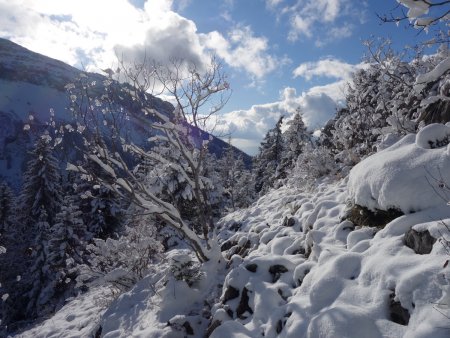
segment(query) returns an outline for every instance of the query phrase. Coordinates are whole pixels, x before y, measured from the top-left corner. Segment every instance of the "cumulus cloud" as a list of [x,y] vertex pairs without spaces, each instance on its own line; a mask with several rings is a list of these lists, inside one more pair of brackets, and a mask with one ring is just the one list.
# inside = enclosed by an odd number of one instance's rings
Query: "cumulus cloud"
[[291,4],[286,4],[280,0],[266,0],[266,6],[274,11],[280,16],[286,16],[289,24],[288,40],[294,42],[302,38],[314,38],[317,40],[316,45],[320,46],[338,38],[343,38],[351,36],[353,32],[354,26],[348,23],[352,21],[363,21],[366,4],[364,1],[355,3],[354,1],[346,0],[298,0]]
[[294,78],[298,77],[302,77],[306,79],[306,80],[310,80],[314,77],[322,77],[340,79],[346,80],[350,79],[351,75],[358,69],[359,69],[365,66],[362,64],[355,65],[344,62],[334,58],[328,58],[313,62],[306,62],[301,64],[296,68],[294,69],[293,74]]
[[[280,98],[277,102],[255,105],[247,110],[238,110],[227,113],[222,116],[217,130],[224,133],[231,133],[232,143],[239,148],[252,155],[257,153],[259,145],[268,130],[274,127],[280,116],[284,116],[286,122],[290,119],[298,107],[303,115],[305,123],[311,131],[321,127],[330,119],[335,115],[338,104],[335,100],[325,93],[318,90],[306,92],[298,95],[294,88],[288,87],[280,91]],[[335,96],[337,100],[343,100],[343,94],[342,97]]]
[[61,60],[72,65],[81,66],[94,70],[112,66],[116,60],[116,52],[120,56],[126,53],[128,58],[138,58],[145,53],[146,57],[159,61],[181,56],[189,61],[197,64],[210,61],[208,55],[212,50],[230,66],[244,71],[252,78],[260,79],[281,65],[285,61],[272,55],[266,37],[256,36],[248,26],[232,26],[228,35],[217,32],[199,33],[194,22],[176,13],[174,7],[179,9],[187,4],[188,0],[179,1],[169,0],[146,0],[141,8],[136,7],[127,0],[116,0],[108,2],[106,9],[104,0],[67,0],[63,1],[45,0],[38,1],[26,0],[15,2],[0,0],[0,36],[8,38],[28,48]]
[[239,69],[243,69],[253,77],[259,79],[278,68],[282,65],[288,62],[288,58],[279,58],[272,56],[269,52],[269,45],[268,40],[264,37],[256,37],[249,26],[244,26],[236,25],[229,33],[227,37],[216,31],[211,32],[202,36],[204,45],[208,48],[212,50],[230,66]]

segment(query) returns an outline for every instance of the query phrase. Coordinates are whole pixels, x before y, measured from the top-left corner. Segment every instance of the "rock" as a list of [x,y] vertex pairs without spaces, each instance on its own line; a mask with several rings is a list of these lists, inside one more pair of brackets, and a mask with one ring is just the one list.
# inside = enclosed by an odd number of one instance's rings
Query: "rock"
[[269,271],[270,274],[272,274],[273,278],[272,282],[275,283],[280,277],[282,273],[288,272],[288,270],[285,266],[277,264],[277,265],[270,266]]
[[237,243],[233,241],[228,241],[224,242],[221,246],[221,249],[220,247],[221,252],[226,251],[230,249],[234,246],[238,244]]
[[297,249],[292,252],[292,255],[296,255],[299,254],[304,255],[305,253],[305,249],[302,247],[301,247]]
[[99,327],[95,333],[94,336],[94,338],[100,338],[101,336],[102,330],[102,326],[99,326]]
[[240,301],[238,306],[236,310],[236,314],[238,318],[243,319],[245,319],[248,318],[243,315],[247,312],[248,312],[253,315],[253,311],[250,307],[248,303],[249,302],[248,289],[245,287],[244,287]]
[[355,226],[367,226],[371,227],[384,228],[384,226],[393,220],[405,214],[397,209],[382,210],[378,210],[372,211],[365,207],[355,204],[348,210],[346,215],[343,220],[348,220],[352,222]]
[[229,285],[226,290],[223,297],[223,301],[222,301],[224,304],[230,300],[234,299],[238,297],[240,293],[239,290],[230,285]]
[[428,230],[422,231],[424,232],[419,232],[411,228],[405,235],[404,240],[404,244],[408,247],[412,249],[417,254],[428,254],[432,251],[433,245],[437,240],[433,237],[432,237]]
[[194,335],[194,331],[191,326],[189,322],[187,321],[185,321],[182,326],[183,326],[185,330],[187,335]]
[[279,320],[278,320],[276,328],[276,333],[279,334],[280,334],[283,328],[283,323],[281,319]]
[[408,325],[410,317],[409,311],[407,309],[403,308],[400,302],[399,301],[395,301],[395,293],[391,293],[389,297],[389,312],[391,320],[392,321],[398,324],[403,325]]
[[289,217],[286,216],[283,221],[282,226],[287,227],[292,227],[294,226],[296,222],[295,218],[291,217],[287,218]]
[[249,264],[244,267],[249,271],[254,273],[256,272],[258,267],[257,264],[251,263],[253,264]]
[[229,230],[236,232],[236,231],[240,230],[240,229],[242,225],[241,223],[236,222],[232,224],[229,228]]
[[216,320],[212,322],[207,329],[206,334],[205,333],[206,338],[210,337],[214,330],[222,324],[221,321],[217,320]]

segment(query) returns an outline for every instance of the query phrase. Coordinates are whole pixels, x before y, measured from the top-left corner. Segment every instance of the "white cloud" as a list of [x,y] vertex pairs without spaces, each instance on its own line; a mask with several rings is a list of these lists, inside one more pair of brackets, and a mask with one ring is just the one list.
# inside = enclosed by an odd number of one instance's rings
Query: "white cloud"
[[248,74],[257,79],[261,78],[277,69],[288,61],[286,58],[279,58],[272,56],[269,52],[269,45],[268,40],[264,37],[256,37],[249,26],[241,26],[237,25],[231,30],[226,39],[221,33],[214,31],[203,35],[203,42],[206,47],[212,50],[229,65],[234,68],[245,70]]
[[279,15],[288,17],[289,29],[287,38],[292,42],[296,41],[302,38],[314,38],[319,41],[315,43],[319,46],[339,38],[343,38],[351,36],[355,26],[341,21],[346,18],[348,22],[355,21],[361,21],[365,15],[366,1],[360,1],[356,2],[348,0],[298,0],[290,5],[285,5],[281,0],[266,0],[266,6]]
[[288,40],[290,41],[294,41],[298,40],[299,36],[304,35],[304,36],[309,38],[312,36],[311,27],[315,21],[308,17],[304,18],[297,14],[296,14],[291,17],[290,21],[291,25],[291,28],[288,34]]
[[364,66],[363,64],[354,65],[332,58],[328,58],[313,62],[308,62],[300,64],[293,72],[294,78],[298,77],[302,77],[306,79],[306,80],[310,80],[314,77],[321,77],[341,79],[346,80],[350,79],[352,73]]
[[273,8],[279,5],[284,1],[282,0],[266,0],[266,6],[269,8]]
[[[126,52],[129,58],[138,57],[145,52],[148,58],[154,58],[159,61],[182,56],[190,61],[198,63],[209,60],[207,53],[215,51],[229,66],[243,70],[253,79],[260,79],[280,66],[284,60],[271,55],[268,41],[265,37],[255,36],[248,26],[236,26],[225,36],[218,32],[203,34],[199,33],[194,22],[176,13],[173,8],[185,7],[189,0],[146,0],[142,9],[136,7],[126,0],[67,0],[63,1],[45,0],[24,0],[18,1],[0,0],[0,36],[8,38],[34,51],[59,59],[72,65],[85,65],[90,71],[112,66],[116,60],[115,52]],[[233,5],[229,0],[228,5]]]
[[300,108],[304,118],[305,124],[312,130],[322,127],[325,123],[335,115],[338,104],[337,101],[342,101],[344,96],[334,92],[336,100],[320,90],[309,91],[298,96],[295,88],[287,87],[280,92],[280,98],[277,102],[255,105],[247,110],[232,111],[223,115],[218,127],[217,132],[231,133],[232,143],[236,146],[250,154],[256,154],[260,143],[269,129],[274,127],[280,116],[285,116],[286,122],[294,114],[297,108]]

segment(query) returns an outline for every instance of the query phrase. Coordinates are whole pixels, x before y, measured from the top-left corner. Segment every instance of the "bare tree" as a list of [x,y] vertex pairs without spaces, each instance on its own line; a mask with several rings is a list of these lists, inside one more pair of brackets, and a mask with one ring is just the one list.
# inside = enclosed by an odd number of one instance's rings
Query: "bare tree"
[[[192,248],[201,262],[221,258],[214,231],[214,220],[210,200],[210,194],[214,189],[214,185],[204,172],[211,137],[201,129],[208,129],[214,116],[226,103],[230,92],[228,83],[220,65],[212,58],[210,64],[204,68],[179,60],[174,60],[164,66],[145,59],[141,62],[130,64],[121,61],[117,73],[122,80],[126,80],[127,84],[120,86],[118,82],[110,78],[104,81],[104,87],[99,94],[98,85],[85,81],[80,85],[70,85],[73,104],[72,109],[78,117],[78,129],[82,131],[84,146],[84,158],[95,165],[96,170],[88,170],[86,166],[79,164],[69,164],[68,169],[77,171],[88,177],[93,177],[103,185],[130,199],[145,212],[155,215],[160,221],[176,230]],[[194,226],[187,221],[175,204],[157,194],[151,186],[146,185],[135,168],[131,167],[126,159],[127,153],[150,163],[160,165],[162,169],[174,171],[179,179],[185,183],[186,197],[195,203],[198,224]],[[130,119],[153,135],[149,140],[162,146],[147,150],[126,138],[123,126]],[[167,114],[154,109],[155,97],[148,92],[171,95],[176,103],[174,111]],[[120,101],[131,108],[126,112],[114,102]],[[109,134],[109,140],[103,139],[105,129]]]

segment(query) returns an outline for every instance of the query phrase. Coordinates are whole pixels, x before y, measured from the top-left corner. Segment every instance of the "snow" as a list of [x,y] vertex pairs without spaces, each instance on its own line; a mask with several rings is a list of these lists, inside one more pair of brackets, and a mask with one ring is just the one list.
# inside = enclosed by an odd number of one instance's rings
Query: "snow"
[[450,137],[450,126],[448,125],[438,124],[437,123],[428,125],[420,130],[416,137],[416,146],[426,149],[430,149],[439,147],[440,142],[445,144],[445,145],[449,143]]
[[[350,221],[341,220],[347,207],[347,180],[333,184],[325,183],[319,186],[314,194],[296,193],[284,187],[271,192],[251,207],[228,215],[221,221],[224,228],[237,221],[242,223],[241,231],[231,236],[225,229],[221,235],[238,243],[240,238],[254,232],[258,235],[252,239],[252,251],[235,265],[226,278],[223,291],[230,285],[239,290],[248,289],[249,305],[254,314],[246,313],[241,317],[224,315],[223,308],[235,310],[240,301],[239,297],[217,306],[214,319],[225,321],[210,337],[381,337],[445,337],[449,333],[441,329],[444,316],[432,308],[444,298],[444,287],[439,284],[439,276],[443,271],[442,267],[448,256],[441,244],[435,244],[430,255],[418,255],[403,244],[403,234],[412,227],[421,231],[428,229],[433,236],[439,237],[446,231],[441,222],[450,223],[450,210],[445,204],[437,209],[430,209],[398,218],[381,230],[365,227],[355,229]],[[388,311],[389,296],[393,291],[403,307],[409,310],[411,317],[408,327],[391,322]],[[286,248],[293,243],[312,247],[309,259],[301,254],[286,254]],[[268,267],[278,264],[285,266],[287,270],[275,283],[268,272]],[[296,225],[291,229],[280,225],[285,216],[296,217]],[[255,264],[259,267],[253,273],[245,268],[250,264]],[[281,243],[285,245],[284,255],[280,256],[273,254],[273,247],[278,252],[283,252]],[[280,243],[279,239],[292,238]],[[267,227],[260,226],[263,221]]]
[[[218,325],[211,334],[210,338],[287,337],[303,338],[332,337],[407,338],[448,337],[448,331],[444,328],[449,316],[450,267],[443,264],[449,259],[444,240],[450,240],[450,206],[436,194],[438,187],[433,177],[448,183],[449,145],[430,149],[430,142],[447,135],[448,126],[432,125],[421,130],[418,135],[409,135],[355,166],[348,177],[335,181],[330,178],[319,180],[313,189],[305,190],[286,186],[270,191],[248,208],[229,213],[218,222],[218,235],[221,244],[228,243],[228,249],[222,252],[229,262],[211,260],[200,268],[201,278],[190,286],[184,280],[177,280],[171,272],[171,262],[185,263],[195,259],[187,250],[179,249],[169,251],[155,274],[145,277],[129,291],[119,296],[106,310],[94,304],[94,295],[87,294],[70,302],[52,318],[26,333],[22,337],[76,337],[92,335],[100,324],[103,337],[204,337],[207,327],[214,322]],[[352,223],[346,216],[351,205],[350,200],[371,209],[397,208],[406,213],[382,227],[372,228]],[[426,230],[437,240],[429,254],[419,255],[405,245],[404,236],[411,229],[421,232]],[[393,321],[389,311],[391,301],[399,303],[410,315],[408,326]],[[187,322],[195,332],[188,336],[183,327]],[[284,222],[291,217],[295,222]]]
[[107,287],[98,287],[70,301],[54,315],[50,318],[36,325],[32,328],[16,335],[13,337],[28,338],[64,338],[91,337],[98,329],[101,315],[109,305],[114,296],[111,289]]
[[357,204],[373,210],[378,209],[384,210],[393,209],[400,209],[404,214],[438,206],[448,203],[444,192],[438,187],[441,182],[450,182],[450,172],[444,169],[450,166],[449,150],[447,146],[435,149],[429,149],[428,141],[437,139],[432,134],[437,133],[438,138],[447,133],[449,127],[436,125],[430,125],[417,135],[412,134],[408,135],[390,147],[371,156],[356,165],[351,171],[349,177],[349,197]]
[[437,66],[433,68],[430,72],[417,76],[416,81],[414,88],[416,91],[420,92],[428,83],[437,81],[438,80],[450,69],[450,56],[441,61]]
[[409,9],[407,14],[408,18],[413,19],[428,13],[430,5],[425,2],[426,1],[408,0],[396,0],[400,3]]

